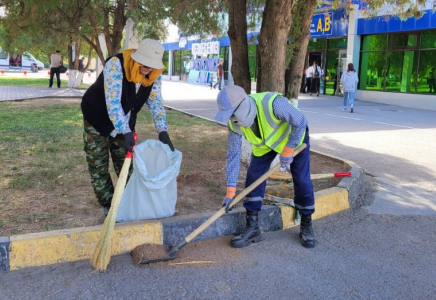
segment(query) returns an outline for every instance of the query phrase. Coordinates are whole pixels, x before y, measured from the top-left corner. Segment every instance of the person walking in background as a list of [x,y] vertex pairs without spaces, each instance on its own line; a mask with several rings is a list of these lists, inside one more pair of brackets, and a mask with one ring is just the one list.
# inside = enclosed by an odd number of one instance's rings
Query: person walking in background
[[312,66],[310,67],[309,68],[309,74],[311,74],[311,87],[310,94],[311,96],[314,91],[316,93],[319,98],[320,80],[322,73],[321,69],[318,65],[316,61],[314,61]]
[[[81,72],[84,68],[84,63],[85,57],[82,56],[79,60],[78,71]],[[81,78],[81,84],[83,81],[83,75]]]
[[436,93],[436,80],[434,76],[435,76],[435,68],[432,68],[427,81],[429,86],[429,93]]
[[78,70],[81,71],[84,69],[84,63],[85,57],[81,56],[83,57],[80,59],[79,58],[79,63]]
[[[233,85],[224,88],[217,96],[218,112],[215,119],[228,125],[228,144],[226,173],[227,181],[227,193],[224,198],[222,205],[228,207],[235,195],[240,165],[242,141],[243,136],[252,146],[252,151],[251,161],[247,171],[245,187],[248,187],[268,171],[272,162],[279,153],[281,166],[292,173],[294,189],[294,205],[301,215],[300,234],[300,241],[303,246],[309,248],[315,247],[316,242],[312,226],[312,215],[315,209],[313,184],[310,178],[310,154],[309,131],[307,119],[287,98],[276,92],[266,92],[247,95],[242,87]],[[231,240],[231,245],[237,248],[246,247],[252,243],[261,241],[261,234],[258,223],[258,216],[265,193],[266,180],[246,195],[243,205],[246,210],[246,228],[245,232]],[[304,143],[308,146],[293,158],[294,149]]]
[[60,74],[60,67],[63,63],[62,58],[60,52],[61,51],[57,49],[55,53],[51,55],[50,62],[50,71],[49,88],[52,88],[54,75],[56,74],[57,83],[57,87],[60,88],[61,87]]
[[309,71],[310,67],[306,69],[305,72],[306,79],[304,88],[303,89],[304,93],[311,93],[311,86],[312,78],[312,74],[309,73]]
[[223,61],[224,60],[220,60],[220,61],[217,67],[217,81],[214,86],[214,90],[218,84],[219,90],[221,90],[221,83],[224,76]]
[[358,81],[358,77],[356,72],[352,63],[349,63],[346,72],[343,72],[342,77],[341,75],[341,80],[343,91],[344,106],[343,111],[347,111],[348,103],[348,99],[349,97],[350,107],[350,113],[354,113],[354,97],[356,90]]
[[165,49],[159,41],[151,39],[145,39],[139,45],[138,49],[126,49],[121,53],[107,59],[100,74],[94,84],[88,88],[82,99],[81,108],[83,114],[84,128],[83,136],[85,152],[94,193],[106,216],[110,209],[114,188],[109,171],[109,157],[111,156],[115,172],[119,175],[127,152],[132,151],[135,144],[133,134],[138,113],[146,103],[150,111],[161,142],[168,145],[173,152],[174,148],[167,131],[167,126],[165,110],[161,96],[161,74],[165,68],[162,59]]
[[209,84],[212,91],[213,86],[214,76],[214,74],[212,73],[210,73],[210,77]]

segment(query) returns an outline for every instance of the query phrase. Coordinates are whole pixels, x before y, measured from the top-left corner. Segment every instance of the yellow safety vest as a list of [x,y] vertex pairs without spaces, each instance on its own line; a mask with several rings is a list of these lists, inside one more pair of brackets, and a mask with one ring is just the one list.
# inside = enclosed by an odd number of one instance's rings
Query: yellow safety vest
[[[257,107],[257,117],[259,129],[261,137],[256,136],[251,128],[245,128],[233,123],[229,120],[228,124],[230,129],[235,133],[243,135],[252,146],[252,150],[254,155],[259,157],[271,151],[271,149],[278,153],[281,153],[287,142],[292,129],[292,127],[286,122],[284,122],[275,117],[273,113],[272,103],[277,96],[282,96],[281,94],[272,92],[266,92],[264,93],[251,94],[250,97],[254,99]],[[302,145],[305,135],[305,133],[304,133],[298,146]]]

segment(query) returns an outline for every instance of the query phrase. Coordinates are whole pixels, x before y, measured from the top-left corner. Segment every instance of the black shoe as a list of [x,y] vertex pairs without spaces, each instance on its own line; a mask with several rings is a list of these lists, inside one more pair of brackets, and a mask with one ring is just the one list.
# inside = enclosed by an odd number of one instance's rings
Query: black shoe
[[245,232],[238,236],[234,237],[231,241],[231,246],[237,248],[241,248],[249,246],[253,242],[261,242],[261,234],[260,230],[258,226],[258,211],[252,212],[254,211],[247,211],[246,218],[246,228]]
[[317,97],[319,97],[319,93],[318,92]]
[[353,108],[351,108],[350,113],[351,113],[355,112],[353,110]]
[[312,96],[312,93],[310,93],[310,96]]
[[105,216],[106,218],[108,214],[110,209],[111,205],[107,205],[103,206],[104,217]]
[[312,226],[311,215],[305,215],[301,214],[300,233],[300,241],[303,246],[307,248],[311,248],[315,247],[316,243],[316,239],[315,239],[313,230]]

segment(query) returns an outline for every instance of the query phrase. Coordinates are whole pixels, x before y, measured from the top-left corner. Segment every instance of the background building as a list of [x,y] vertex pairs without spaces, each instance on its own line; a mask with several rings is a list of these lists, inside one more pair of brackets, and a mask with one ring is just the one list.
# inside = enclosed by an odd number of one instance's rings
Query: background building
[[[436,73],[436,15],[429,0],[423,16],[418,19],[414,17],[403,21],[398,16],[392,16],[387,6],[377,17],[369,19],[364,18],[362,10],[356,5],[354,10],[347,16],[344,9],[315,13],[311,25],[311,36],[306,57],[306,68],[316,60],[325,72],[321,82],[321,93],[328,95],[341,95],[339,79],[349,62],[353,63],[358,72],[360,80],[356,98],[360,100],[418,108],[436,110]],[[184,80],[192,83],[207,84],[207,80],[215,70],[203,64],[203,69],[192,63],[192,59],[224,59],[225,79],[228,85],[233,81],[230,71],[231,61],[230,41],[228,37],[218,38],[212,37],[207,40],[199,40],[194,37],[179,37],[177,42],[164,43],[167,67],[166,74],[168,80]],[[250,72],[252,80],[256,79],[256,40],[251,37],[257,33],[248,33],[248,40],[253,42],[249,45],[249,54]],[[219,50],[211,53],[210,45],[219,43]],[[192,51],[200,46],[203,52]],[[189,75],[192,69],[197,76]]]

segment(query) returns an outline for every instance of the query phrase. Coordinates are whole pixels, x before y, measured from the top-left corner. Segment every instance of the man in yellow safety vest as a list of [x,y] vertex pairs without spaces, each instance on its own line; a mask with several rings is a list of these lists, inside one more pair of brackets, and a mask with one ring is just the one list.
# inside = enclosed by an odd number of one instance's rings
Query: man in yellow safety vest
[[[314,211],[314,194],[313,187],[310,177],[310,154],[309,131],[306,117],[288,99],[275,92],[267,92],[247,95],[242,87],[234,85],[223,88],[217,96],[218,112],[215,119],[220,122],[226,123],[228,127],[228,145],[226,174],[227,178],[227,192],[222,205],[228,207],[235,195],[240,163],[242,142],[243,135],[252,146],[252,157],[247,172],[245,187],[249,186],[268,171],[275,157],[279,154],[282,167],[290,171],[292,175],[294,188],[294,205],[301,215],[300,234],[300,242],[304,247],[313,248],[316,244],[312,226],[311,216]],[[243,203],[246,213],[246,229],[244,233],[233,238],[231,242],[231,246],[239,248],[248,246],[252,242],[259,242],[261,238],[258,222],[259,213],[265,193],[266,181],[264,181],[246,196]],[[306,142],[307,147],[297,156],[293,157],[294,149]]]

